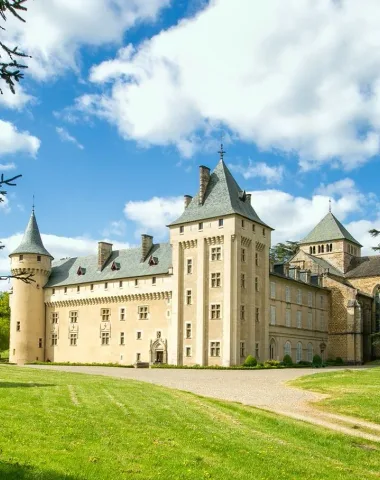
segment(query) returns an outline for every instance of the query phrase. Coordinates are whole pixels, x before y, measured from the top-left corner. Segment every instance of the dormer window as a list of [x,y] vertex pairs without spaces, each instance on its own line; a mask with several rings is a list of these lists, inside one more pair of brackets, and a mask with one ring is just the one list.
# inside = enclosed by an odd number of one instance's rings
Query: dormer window
[[120,263],[116,262],[113,262],[111,266],[111,270],[113,271],[120,270]]
[[37,255],[37,262],[41,262],[41,255]]
[[86,270],[86,269],[80,266],[77,271],[77,275],[80,276],[85,274]]
[[149,260],[148,264],[149,262],[149,266],[153,266],[158,264],[158,258],[156,257],[150,256]]

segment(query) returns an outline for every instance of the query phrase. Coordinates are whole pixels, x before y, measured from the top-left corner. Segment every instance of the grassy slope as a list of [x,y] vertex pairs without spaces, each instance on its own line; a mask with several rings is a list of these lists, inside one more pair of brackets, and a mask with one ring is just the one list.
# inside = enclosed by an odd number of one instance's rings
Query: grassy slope
[[314,404],[318,407],[346,415],[355,416],[375,422],[380,424],[380,368],[372,368],[367,370],[345,370],[323,374],[312,375],[303,377],[291,382],[291,385],[331,395],[333,397]]
[[0,477],[8,480],[35,479],[47,480],[80,479],[92,480],[153,479],[232,479],[236,480],[263,479],[376,479],[380,470],[380,446],[358,439],[347,437],[237,404],[202,398],[191,394],[133,381],[126,381],[97,376],[38,370],[0,365]]

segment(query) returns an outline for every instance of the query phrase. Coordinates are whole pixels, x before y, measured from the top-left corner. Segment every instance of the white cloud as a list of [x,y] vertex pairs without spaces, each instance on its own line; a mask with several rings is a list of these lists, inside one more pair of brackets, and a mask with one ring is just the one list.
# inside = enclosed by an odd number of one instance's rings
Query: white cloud
[[79,143],[77,139],[71,135],[69,133],[65,128],[60,127],[56,127],[56,131],[60,138],[63,142],[67,142],[72,143],[80,149],[83,150],[84,148],[84,146],[83,145]]
[[224,124],[241,140],[254,142],[263,150],[275,149],[299,155],[301,167],[305,170],[327,164],[332,167],[355,168],[379,153],[380,127],[380,52],[374,45],[380,44],[380,31],[378,27],[379,0],[312,1],[308,0],[268,0],[264,2],[248,0],[214,0],[192,19],[187,19],[136,47],[128,46],[120,50],[116,58],[102,63],[92,69],[90,80],[100,85],[107,84],[110,90],[98,95],[87,95],[76,100],[76,108],[98,115],[115,124],[123,137],[157,145],[175,145],[186,156],[194,154],[193,136]]
[[27,61],[29,67],[28,74],[45,81],[49,77],[58,75],[68,68],[77,69],[79,48],[84,45],[99,46],[106,44],[120,43],[126,30],[139,22],[155,20],[160,10],[168,5],[170,0],[39,0],[34,2],[28,2],[28,11],[21,15],[25,18],[26,24],[21,22],[9,15],[6,25],[7,29],[3,36],[9,45],[17,45],[31,56]]
[[122,220],[118,220],[120,221],[112,221],[107,228],[102,231],[103,235],[108,236],[114,235],[119,236],[124,236],[126,232],[126,223]]
[[[98,241],[87,237],[65,237],[49,234],[42,234],[41,236],[45,247],[56,260],[67,257],[85,256],[98,253],[97,252]],[[6,238],[0,238],[0,240],[5,245],[4,249],[0,250],[0,274],[7,274],[9,271],[9,254],[18,247],[21,242],[23,235],[22,233],[18,233]],[[129,243],[114,242],[109,238],[104,240],[113,243],[113,249],[129,248]]]
[[258,177],[263,178],[267,184],[278,184],[282,182],[284,174],[284,167],[280,165],[278,166],[271,166],[263,162],[252,162],[252,160],[249,160],[248,166],[236,165],[230,164],[229,166],[232,171],[239,173],[246,179]]
[[125,205],[124,212],[128,219],[134,221],[137,225],[137,230],[134,234],[138,235],[143,233],[152,234],[161,239],[165,238],[168,233],[167,225],[181,215],[184,209],[184,202],[183,197],[168,197],[166,198],[154,197],[146,201],[130,201]]
[[3,155],[18,153],[24,152],[32,156],[36,155],[39,149],[41,143],[39,139],[28,132],[19,132],[15,126],[11,123],[6,121],[0,120],[0,156]]
[[0,97],[0,107],[3,107],[11,109],[20,110],[26,105],[35,101],[35,97],[32,96],[26,93],[23,88],[19,83],[16,88],[16,92],[14,95],[7,86],[2,86],[3,93]]
[[15,163],[8,163],[6,164],[0,164],[0,171],[5,171],[14,170],[16,167]]

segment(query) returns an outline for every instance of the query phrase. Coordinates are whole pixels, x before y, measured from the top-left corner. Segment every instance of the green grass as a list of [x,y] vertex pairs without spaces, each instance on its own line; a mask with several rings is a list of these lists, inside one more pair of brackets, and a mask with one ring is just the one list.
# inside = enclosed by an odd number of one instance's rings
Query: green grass
[[293,386],[331,395],[332,397],[312,404],[319,408],[346,415],[359,417],[376,423],[380,423],[380,368],[372,368],[364,370],[344,370],[322,374],[318,374],[302,377],[290,383]]
[[176,479],[254,480],[261,479],[349,479],[353,480],[379,478],[380,464],[380,445],[356,438],[345,436],[238,404],[218,401],[135,381],[126,381],[104,377],[7,366],[0,366],[0,478],[10,480],[30,479],[49,480],[71,480]]

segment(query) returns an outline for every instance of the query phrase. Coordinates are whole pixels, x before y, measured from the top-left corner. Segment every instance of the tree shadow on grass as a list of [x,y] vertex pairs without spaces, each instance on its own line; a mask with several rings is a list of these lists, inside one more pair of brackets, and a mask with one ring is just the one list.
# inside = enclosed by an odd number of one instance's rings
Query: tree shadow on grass
[[50,384],[34,383],[30,383],[10,382],[1,382],[0,380],[0,389],[5,388],[23,388],[42,387],[52,387],[56,385]]
[[0,479],[13,480],[79,480],[81,477],[74,477],[70,475],[63,474],[52,471],[44,471],[38,470],[31,466],[27,465],[22,465],[17,463],[11,463],[0,461]]

